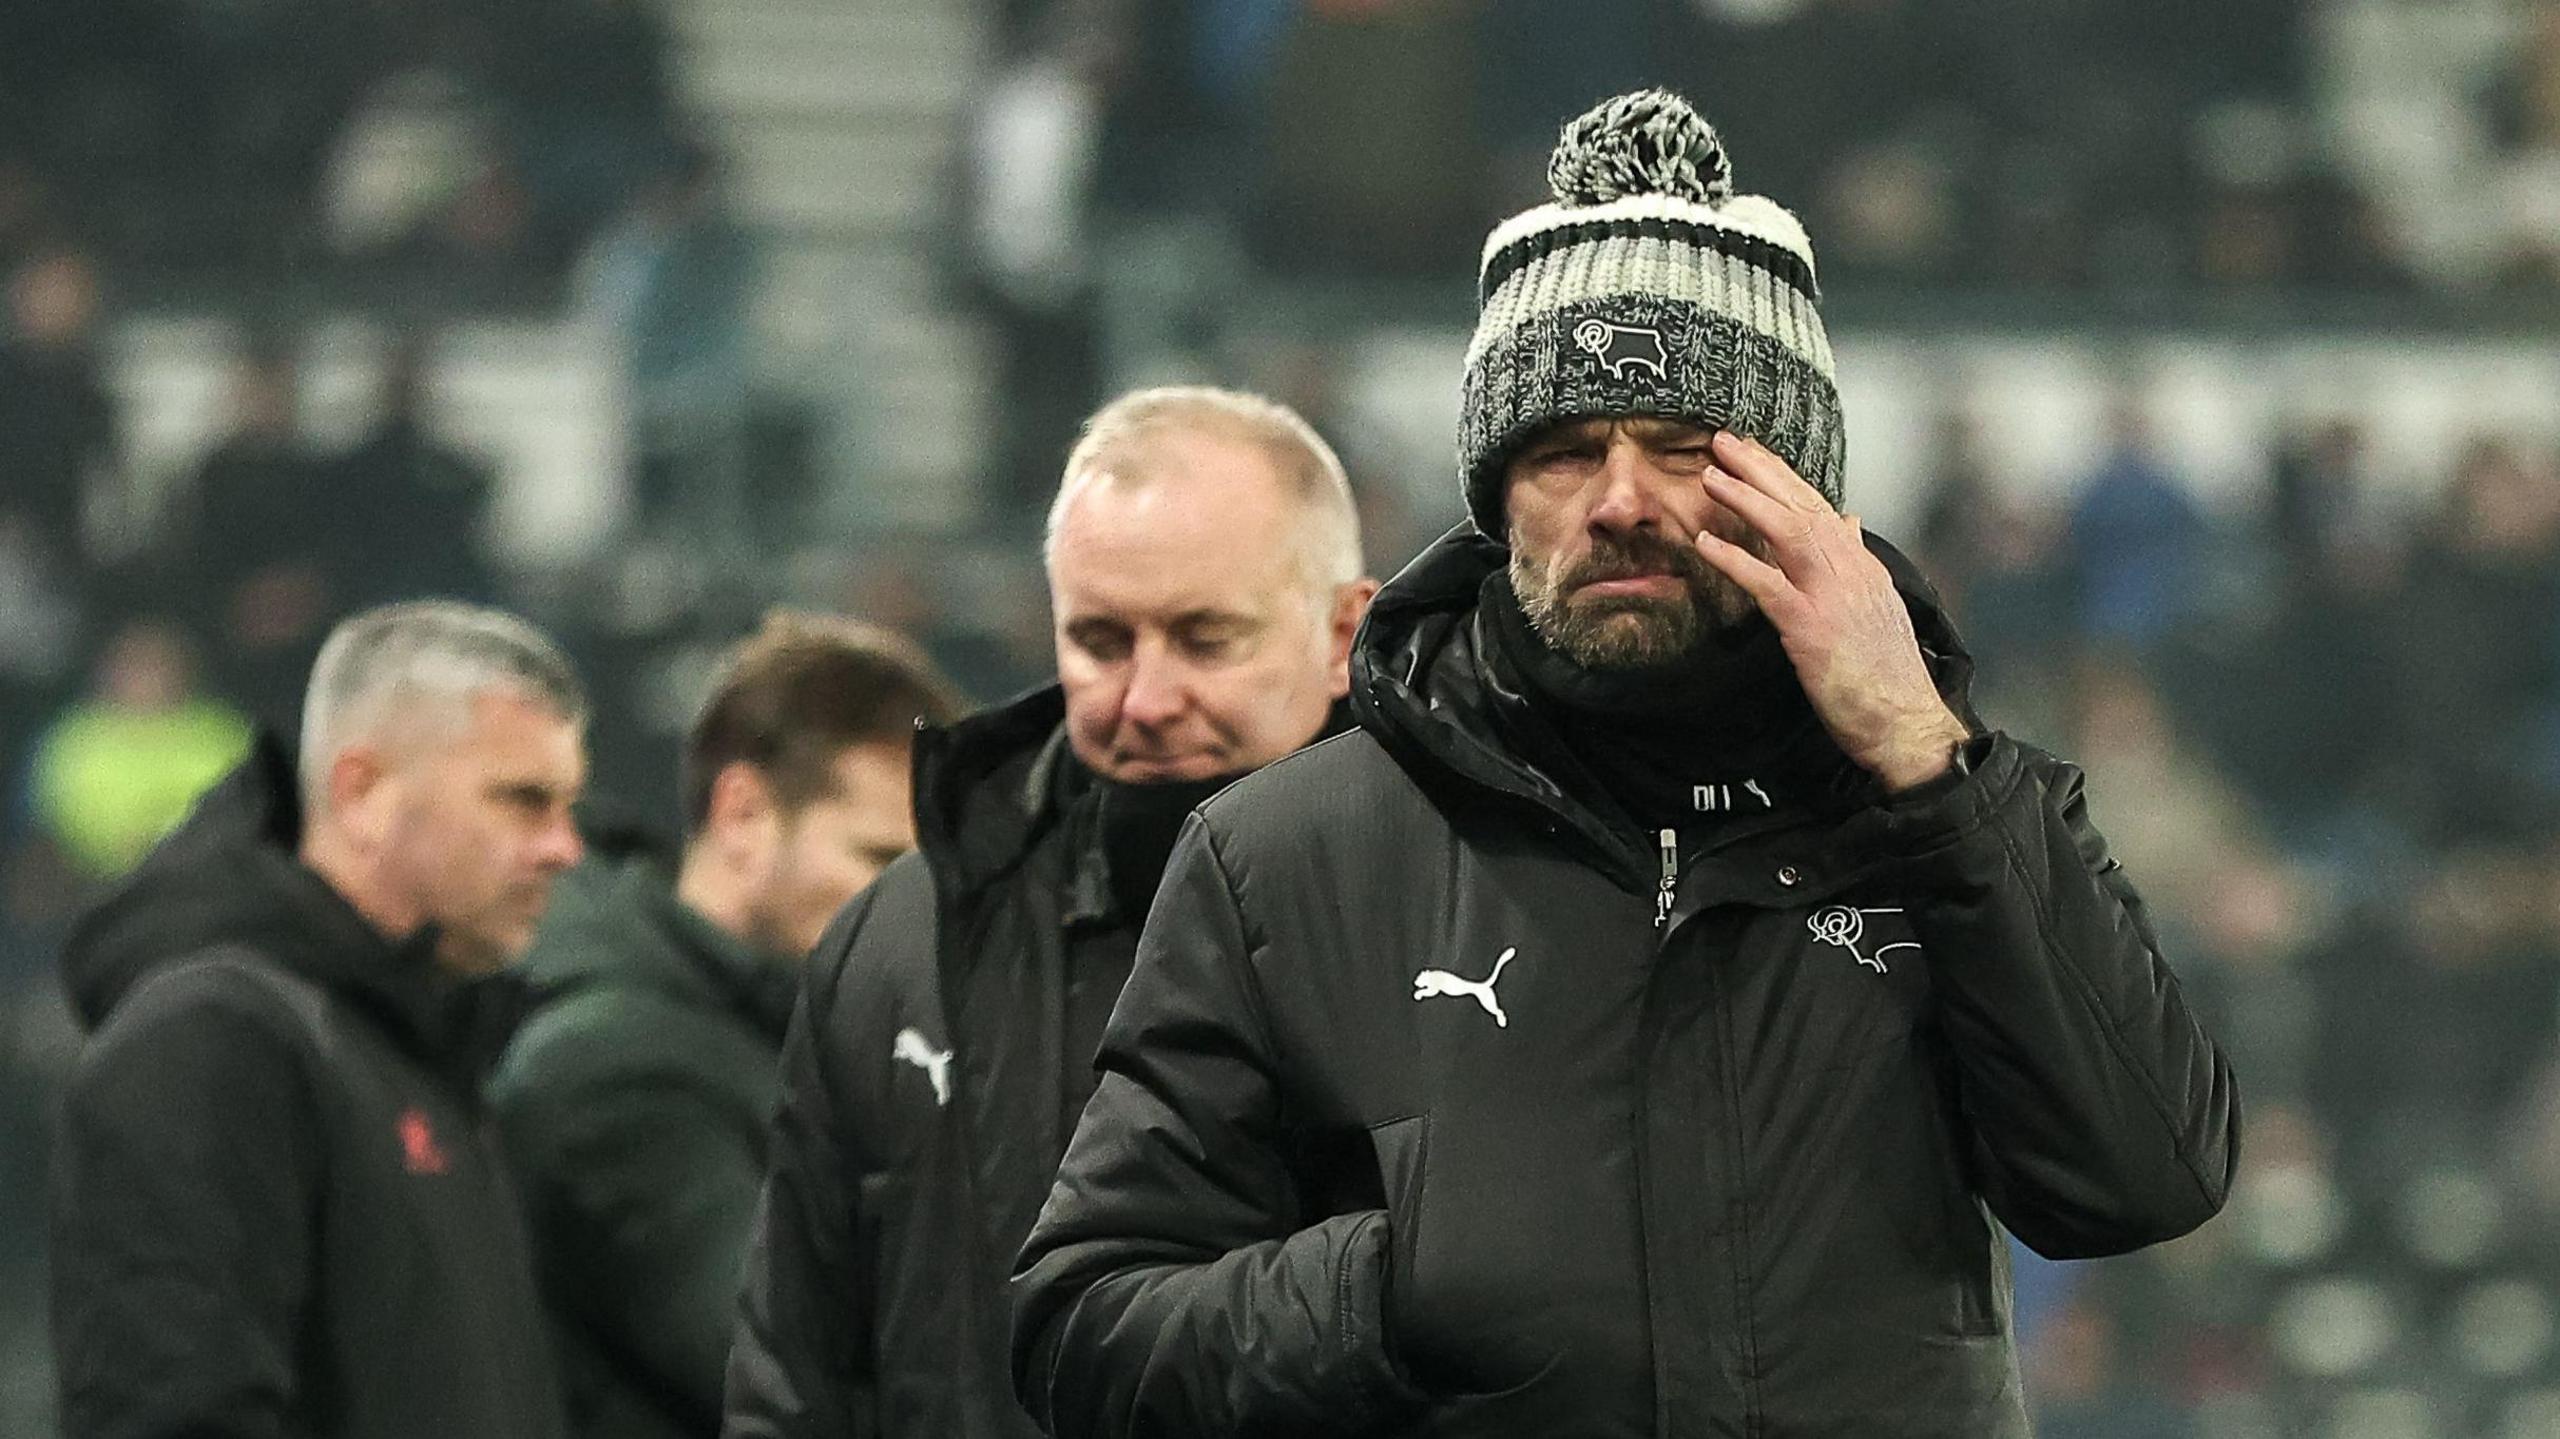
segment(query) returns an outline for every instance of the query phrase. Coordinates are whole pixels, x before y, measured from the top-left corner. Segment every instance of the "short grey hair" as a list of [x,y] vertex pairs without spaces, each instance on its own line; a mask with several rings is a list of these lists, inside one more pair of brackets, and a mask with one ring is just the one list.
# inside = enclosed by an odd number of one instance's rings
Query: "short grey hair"
[[1149,439],[1170,430],[1215,434],[1260,447],[1272,460],[1301,514],[1294,540],[1301,548],[1307,580],[1328,590],[1361,578],[1364,566],[1358,513],[1344,468],[1331,445],[1294,409],[1258,394],[1203,385],[1180,385],[1140,389],[1114,399],[1089,418],[1067,460],[1059,489],[1048,514],[1044,538],[1044,561],[1053,560],[1058,533],[1067,507],[1088,481],[1108,466],[1116,476],[1144,484],[1161,479],[1140,461]]
[[302,714],[299,771],[305,805],[315,807],[325,794],[330,767],[345,744],[395,718],[403,724],[449,720],[458,725],[474,695],[493,689],[521,696],[573,723],[583,724],[588,714],[585,691],[567,659],[553,642],[527,621],[501,610],[453,601],[434,600],[396,603],[361,612],[341,622],[325,640],[311,673]]

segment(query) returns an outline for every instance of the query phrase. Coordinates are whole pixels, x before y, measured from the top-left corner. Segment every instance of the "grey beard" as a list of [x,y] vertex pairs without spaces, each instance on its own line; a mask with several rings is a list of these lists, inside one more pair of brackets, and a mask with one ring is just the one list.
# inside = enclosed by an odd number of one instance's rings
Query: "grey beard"
[[1514,548],[1509,557],[1510,578],[1522,611],[1536,634],[1552,649],[1581,668],[1597,672],[1634,672],[1675,668],[1755,610],[1749,597],[1720,574],[1684,573],[1685,593],[1676,600],[1624,600],[1576,607],[1564,600],[1560,583]]

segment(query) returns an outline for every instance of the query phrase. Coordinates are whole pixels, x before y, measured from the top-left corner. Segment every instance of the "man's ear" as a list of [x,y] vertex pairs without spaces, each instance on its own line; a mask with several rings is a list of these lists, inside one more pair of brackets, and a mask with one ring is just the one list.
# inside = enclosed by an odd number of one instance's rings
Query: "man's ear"
[[1376,579],[1364,577],[1337,588],[1329,625],[1331,694],[1338,699],[1347,695],[1350,687],[1349,659],[1359,626],[1380,586]]
[[401,787],[388,753],[378,744],[362,741],[345,745],[331,761],[326,772],[324,801],[330,822],[362,851],[378,850],[388,839]]
[[752,860],[755,853],[768,844],[779,817],[772,786],[758,767],[745,760],[732,760],[713,777],[703,829],[704,837],[714,844],[716,852],[731,860]]

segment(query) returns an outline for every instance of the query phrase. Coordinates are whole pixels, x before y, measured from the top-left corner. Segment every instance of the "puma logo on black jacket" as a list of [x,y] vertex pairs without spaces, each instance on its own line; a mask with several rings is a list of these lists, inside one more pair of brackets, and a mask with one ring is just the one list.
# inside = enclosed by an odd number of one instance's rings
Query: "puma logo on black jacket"
[[[2002,735],[1976,742],[1972,773],[1918,798],[1772,815],[1676,862],[1666,891],[1654,843],[1613,825],[1501,743],[1480,695],[1476,595],[1502,552],[1463,530],[1428,551],[1378,598],[1354,663],[1361,729],[1267,768],[1205,806],[1177,848],[1102,1051],[1103,1077],[1016,1269],[1014,1368],[1023,1401],[1058,1439],[1159,1434],[2024,1437],[2001,1225],[2048,1256],[2110,1255],[2186,1233],[2220,1208],[2235,1160],[2238,1106],[2227,1062],[2190,1015],[2124,874],[2089,821],[2078,770]],[[1924,586],[1883,547],[1925,648],[1958,706],[1967,663]],[[1496,1013],[1428,972],[1480,979],[1506,951]]]

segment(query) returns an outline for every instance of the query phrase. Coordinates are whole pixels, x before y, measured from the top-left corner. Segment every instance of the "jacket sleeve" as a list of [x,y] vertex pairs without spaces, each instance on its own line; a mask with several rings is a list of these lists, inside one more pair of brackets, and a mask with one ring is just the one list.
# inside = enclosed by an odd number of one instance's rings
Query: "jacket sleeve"
[[52,1309],[65,1439],[269,1439],[291,1432],[299,1336],[311,1300],[319,1161],[311,1097],[288,1024],[197,971],[163,975],[132,993],[89,1047],[70,1084],[56,1153],[52,1197]]
[[1251,981],[1248,932],[1206,827],[1194,816],[1176,848],[1098,1060],[1102,1075],[1015,1271],[1013,1361],[1018,1396],[1044,1431],[1060,1439],[1161,1434],[1281,1435],[1371,1432],[1412,1403],[1381,1334],[1388,1249],[1387,1216],[1371,1211],[1306,1220],[1284,1161],[1275,1061]]
[[682,1057],[659,1053],[673,1027],[603,1020],[593,1029],[570,1032],[576,1014],[566,1011],[536,1020],[543,1029],[523,1036],[529,1063],[511,1070],[492,1091],[511,1152],[526,1183],[553,1302],[654,1381],[652,1387],[708,1428],[721,1409],[724,1373],[749,1231],[763,1175],[753,1134],[742,1133],[734,1115],[702,1092],[703,1080],[679,1067]]
[[1895,805],[1892,819],[1913,855],[1913,920],[1927,953],[1960,1104],[1973,1133],[1978,1183],[1995,1216],[2025,1243],[2048,1258],[2081,1258],[2120,1253],[2187,1233],[2217,1213],[2227,1195],[2238,1149],[2239,1107],[2229,1062],[2192,1016],[2131,883],[2089,820],[2081,771],[2001,736],[1992,736],[1973,775],[1921,803]]
[[876,1433],[869,1304],[874,1287],[861,1259],[857,1187],[838,1116],[847,1097],[831,1062],[832,1036],[847,1022],[839,1007],[844,972],[870,906],[870,895],[848,908],[810,960],[785,1044],[781,1072],[782,1099],[770,1146],[769,1167],[754,1218],[726,1371],[724,1439],[868,1439]]

